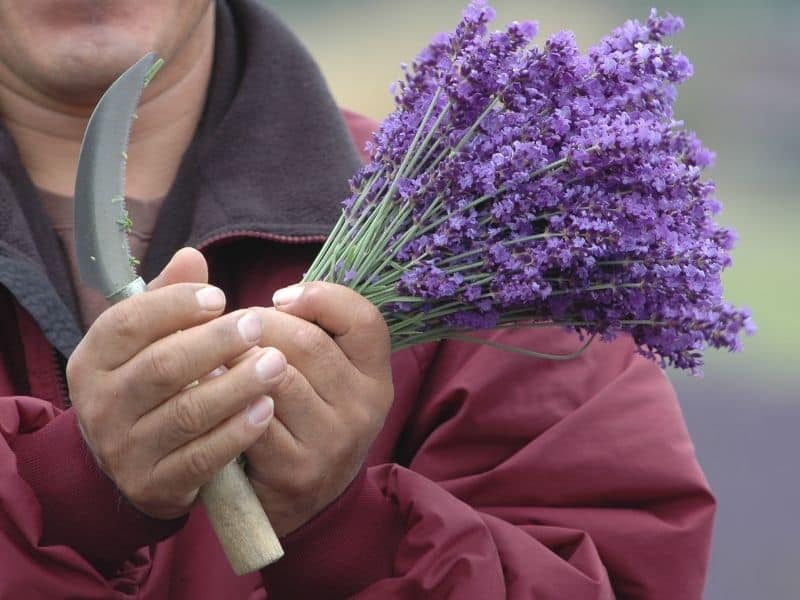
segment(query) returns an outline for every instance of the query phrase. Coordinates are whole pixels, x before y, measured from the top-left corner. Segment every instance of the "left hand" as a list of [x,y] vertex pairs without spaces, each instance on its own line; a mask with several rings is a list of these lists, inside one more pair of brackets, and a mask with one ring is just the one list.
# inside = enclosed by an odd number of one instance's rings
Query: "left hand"
[[321,282],[311,282],[280,290],[273,298],[274,308],[260,309],[263,324],[262,347],[271,346],[281,350],[288,363],[281,380],[270,391],[275,407],[275,417],[264,435],[246,452],[249,478],[278,535],[283,536],[300,527],[341,495],[359,472],[370,446],[380,431],[393,400],[389,331],[377,308],[357,293],[344,286]]

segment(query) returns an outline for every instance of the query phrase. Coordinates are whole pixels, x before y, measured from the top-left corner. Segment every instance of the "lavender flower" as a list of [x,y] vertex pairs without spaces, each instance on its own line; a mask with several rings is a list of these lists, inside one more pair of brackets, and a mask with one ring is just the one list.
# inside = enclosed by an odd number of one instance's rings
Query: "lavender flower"
[[705,346],[739,350],[739,331],[753,332],[750,314],[723,302],[720,274],[729,264],[735,235],[711,219],[720,209],[712,182],[702,179],[702,171],[713,162],[713,154],[672,115],[677,86],[693,74],[690,62],[663,41],[683,27],[683,20],[652,11],[647,22],[629,21],[582,55],[571,32],[553,34],[541,48],[530,44],[538,29],[536,23],[516,23],[492,34],[486,29],[495,12],[482,0],[469,4],[454,33],[438,35],[405,70],[405,78],[395,86],[397,109],[385,119],[368,148],[372,160],[351,180],[352,194],[344,203],[343,215],[306,277],[345,283],[375,303],[386,317],[395,347],[462,335],[475,329],[554,323],[608,340],[623,331],[631,334],[641,354],[678,367],[699,371]]

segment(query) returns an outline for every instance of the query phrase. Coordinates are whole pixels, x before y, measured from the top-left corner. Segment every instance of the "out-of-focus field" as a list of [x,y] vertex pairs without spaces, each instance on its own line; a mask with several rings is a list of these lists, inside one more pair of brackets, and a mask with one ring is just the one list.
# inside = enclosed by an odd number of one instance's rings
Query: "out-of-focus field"
[[[800,360],[794,349],[800,340],[798,244],[800,165],[800,2],[793,0],[666,0],[660,3],[635,0],[494,0],[499,26],[515,19],[535,19],[541,23],[540,41],[559,29],[572,29],[584,49],[628,18],[646,19],[651,6],[683,16],[687,26],[673,41],[695,64],[695,77],[682,86],[676,113],[718,154],[717,165],[710,172],[725,208],[719,220],[739,231],[740,243],[734,254],[734,266],[724,277],[727,299],[752,309],[760,332],[745,341],[745,352],[735,355],[709,353],[704,380],[672,372],[702,463],[719,498],[720,506],[708,597],[713,600],[759,599],[800,598],[800,552],[797,548],[800,488],[794,465],[800,445],[793,440],[800,423],[800,394],[797,389]],[[399,63],[408,62],[436,32],[453,28],[467,0],[267,0],[267,4],[288,22],[316,56],[340,104],[379,119],[392,109],[389,84],[399,76]]]

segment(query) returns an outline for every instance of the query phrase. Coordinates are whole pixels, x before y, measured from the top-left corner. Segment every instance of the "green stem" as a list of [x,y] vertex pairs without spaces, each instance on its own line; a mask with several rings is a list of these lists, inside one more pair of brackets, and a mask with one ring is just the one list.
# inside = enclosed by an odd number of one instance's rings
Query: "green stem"
[[580,356],[589,346],[595,340],[595,335],[591,335],[581,348],[571,353],[563,354],[558,354],[542,353],[527,349],[482,338],[455,333],[448,335],[446,339],[450,339],[480,344],[494,348],[536,358],[557,361],[565,361],[574,359]]
[[[383,218],[376,219],[375,231],[379,232],[377,239],[370,239],[368,243],[360,246],[362,257],[356,268],[359,280],[351,282],[354,290],[359,291],[359,284],[362,280],[364,286],[369,285],[369,279],[383,269],[375,269],[373,265],[384,250],[386,243],[402,226],[407,220],[413,208],[407,200],[402,207],[398,210],[389,224],[385,225]],[[365,276],[369,270],[369,278]]]
[[[376,247],[380,248],[373,239],[383,223],[388,214],[395,206],[393,202],[396,189],[401,178],[405,177],[409,164],[414,161],[419,150],[418,142],[430,119],[441,95],[442,91],[441,87],[436,90],[411,142],[389,189],[378,204],[378,209],[371,214],[370,225],[359,243],[354,244],[358,250],[370,249],[370,255],[372,254],[371,250]],[[357,287],[364,274],[360,268],[364,264],[364,260],[358,260],[358,268],[349,267],[356,272],[356,279],[352,282],[352,286]],[[428,140],[434,128],[425,139]]]
[[[342,232],[345,225],[348,219],[344,211],[340,216],[320,251],[315,258],[303,281],[312,281],[319,278],[322,274],[319,270],[327,263],[329,254],[331,250],[339,240],[339,236]],[[354,202],[353,209],[357,209],[381,174],[382,169],[374,174],[366,184],[365,184]]]
[[441,137],[432,145],[428,147],[429,143],[434,134],[438,129],[446,115],[452,107],[452,103],[448,102],[443,109],[431,127],[426,137],[420,146],[422,149],[429,147],[425,155],[420,159],[415,160],[410,166],[409,170],[411,177],[415,177],[418,173],[419,170],[425,163],[429,159],[432,152],[439,144]]
[[635,289],[644,287],[645,283],[644,281],[633,283],[626,283],[620,284],[614,283],[593,285],[585,288],[578,289],[562,290],[555,291],[550,295],[563,295],[578,292],[586,292],[607,290],[609,289],[614,290],[620,288],[631,288]]

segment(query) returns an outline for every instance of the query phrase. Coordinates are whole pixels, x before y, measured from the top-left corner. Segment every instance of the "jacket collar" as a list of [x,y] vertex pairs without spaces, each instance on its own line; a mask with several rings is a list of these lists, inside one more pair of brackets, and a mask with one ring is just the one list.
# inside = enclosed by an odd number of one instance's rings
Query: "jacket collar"
[[[200,245],[210,239],[236,230],[283,236],[327,235],[340,212],[340,202],[348,193],[347,180],[361,164],[343,120],[314,61],[293,34],[257,2],[240,0],[219,4],[218,12],[213,85],[194,145],[190,148],[162,209],[144,267],[145,277],[154,277],[181,245]],[[187,204],[196,203],[192,218],[187,220]]]
[[[280,239],[292,238],[302,241],[310,236],[326,236],[340,212],[340,202],[348,192],[347,179],[361,164],[343,120],[314,61],[294,35],[256,0],[220,0],[217,4],[215,60],[206,105],[194,139],[184,157],[174,183],[162,207],[141,273],[148,280],[156,275],[176,250],[185,245],[202,246],[214,239],[242,232]],[[32,185],[21,164],[13,139],[4,129],[0,134],[0,284],[5,285],[34,317],[52,344],[67,357],[82,336],[74,318],[75,302],[61,250]]]

